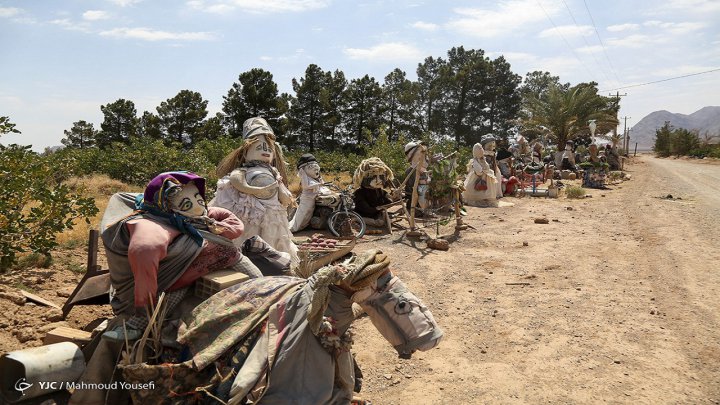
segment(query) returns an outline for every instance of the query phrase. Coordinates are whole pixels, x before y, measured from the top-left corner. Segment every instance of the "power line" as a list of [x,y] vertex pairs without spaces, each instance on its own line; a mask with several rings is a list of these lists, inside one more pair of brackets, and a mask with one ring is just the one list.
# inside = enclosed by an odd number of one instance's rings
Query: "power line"
[[613,91],[630,88],[643,86],[658,83],[683,78],[710,73],[720,71],[720,68],[716,68],[710,70],[678,76],[649,82],[631,85],[615,88],[599,91],[602,92],[608,92]]
[[568,42],[550,16],[540,2],[540,0],[536,0],[537,3],[543,11],[547,18],[551,23],[570,51],[572,52],[575,57],[585,69],[588,74],[592,77],[593,75],[586,66],[583,62],[578,56]]
[[614,67],[607,53],[606,49],[597,29],[597,27],[588,6],[586,0],[583,0],[583,2],[587,11],[594,28],[596,34],[603,50],[603,52],[615,77],[619,84],[620,80]]
[[[598,68],[606,79],[610,82],[610,79],[604,69],[600,68],[600,63],[596,57],[594,52],[591,51],[591,47],[584,35],[579,31],[582,38],[584,42],[588,48],[588,52],[590,53],[594,60]],[[572,12],[567,3],[566,0],[562,0],[576,27],[580,30],[580,27]]]

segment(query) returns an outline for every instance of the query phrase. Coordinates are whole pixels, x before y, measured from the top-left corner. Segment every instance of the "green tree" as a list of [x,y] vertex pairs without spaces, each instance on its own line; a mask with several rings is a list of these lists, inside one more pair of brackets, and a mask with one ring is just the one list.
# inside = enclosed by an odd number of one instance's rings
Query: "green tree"
[[671,155],[672,135],[672,128],[669,121],[665,121],[664,126],[656,130],[655,140],[653,150],[658,156],[663,157],[667,157]]
[[289,113],[289,123],[296,140],[297,145],[307,147],[312,153],[318,145],[318,134],[323,126],[323,121],[328,112],[326,110],[328,100],[327,93],[325,93],[325,100],[323,100],[323,90],[326,83],[328,74],[323,71],[320,67],[314,64],[311,64],[306,68],[304,76],[298,80],[293,77],[292,84],[295,94],[295,98],[291,101],[291,105]]
[[201,134],[200,130],[203,126],[203,122],[208,113],[207,109],[208,101],[203,99],[200,93],[188,90],[182,90],[174,97],[164,101],[156,108],[160,122],[160,126],[164,133],[166,142],[176,142],[187,147],[197,140]]
[[672,132],[671,143],[671,152],[677,156],[688,156],[692,150],[696,149],[700,146],[700,142],[698,134],[696,131],[692,131],[682,128],[678,128]]
[[463,46],[451,48],[448,52],[448,61],[440,70],[440,80],[442,92],[442,120],[441,131],[446,134],[451,134],[457,145],[474,143],[484,134],[490,131],[488,124],[482,120],[482,109],[486,107],[487,89],[492,83],[490,79],[491,65],[489,59],[484,56],[484,50],[465,50]]
[[619,106],[615,100],[598,95],[597,84],[593,83],[582,83],[566,89],[562,86],[554,86],[550,88],[544,99],[538,98],[533,98],[527,101],[528,116],[524,118],[523,126],[539,133],[547,133],[551,141],[558,145],[559,149],[563,148],[566,141],[582,138],[589,138],[590,132],[588,125],[589,120],[595,120],[597,125],[597,133],[607,133],[618,125],[617,114]]
[[322,108],[322,118],[321,135],[322,145],[326,147],[333,148],[337,147],[342,139],[338,139],[338,129],[341,125],[343,120],[343,112],[345,108],[346,100],[346,91],[348,82],[343,72],[339,70],[335,70],[332,74],[328,71],[325,75],[325,83],[320,94],[320,99]]
[[416,72],[418,78],[415,90],[416,98],[415,96],[416,111],[420,111],[418,125],[422,131],[438,135],[440,130],[441,116],[442,112],[440,102],[442,94],[441,75],[441,71],[447,62],[441,58],[427,57],[423,63],[418,64]]
[[372,77],[366,75],[361,78],[352,80],[348,86],[347,91],[347,101],[344,112],[344,127],[354,136],[354,140],[357,145],[361,145],[364,141],[368,141],[367,134],[370,134],[369,142],[373,143],[378,134],[378,130],[382,113],[382,107],[381,102],[382,90],[379,83]]
[[161,139],[163,136],[160,119],[157,115],[152,113],[148,111],[144,111],[142,116],[139,119],[137,129],[137,137],[145,137],[155,139]]
[[240,74],[237,82],[233,83],[232,87],[224,97],[223,110],[229,131],[232,136],[237,137],[242,135],[242,126],[245,120],[252,117],[262,116],[266,119],[278,136],[283,135],[281,130],[284,126],[282,122],[283,116],[287,111],[287,104],[278,94],[278,88],[271,73],[259,68],[254,68],[249,71]]
[[416,97],[416,88],[411,81],[406,78],[406,73],[398,68],[396,68],[391,73],[386,76],[382,89],[382,104],[383,118],[382,122],[387,126],[387,135],[390,141],[397,139],[400,133],[409,131],[414,132],[419,132],[417,129],[417,122],[414,112],[414,104]]
[[215,117],[211,117],[204,121],[199,131],[199,138],[202,139],[214,140],[226,135],[227,133],[226,129],[223,123],[225,120],[225,116],[221,113],[216,113]]
[[16,124],[10,122],[9,117],[5,116],[0,116],[0,135],[10,133],[20,133],[20,131],[16,129],[15,130]]
[[485,106],[480,111],[480,116],[482,123],[486,124],[489,131],[505,139],[507,136],[516,125],[516,118],[520,110],[522,98],[519,88],[521,81],[521,77],[511,71],[511,65],[501,56],[490,62],[490,80],[487,87],[484,91],[484,95]]
[[129,142],[129,139],[136,135],[137,120],[136,116],[137,112],[134,104],[131,100],[119,99],[114,102],[100,107],[104,117],[101,127],[101,131],[97,136],[97,143],[99,147],[104,148],[114,142]]
[[64,130],[65,138],[61,140],[61,143],[67,147],[83,149],[94,147],[96,143],[96,139],[98,132],[94,127],[92,123],[89,123],[83,120],[75,122],[70,130]]
[[535,71],[527,73],[519,90],[524,101],[534,99],[546,100],[550,89],[555,88],[569,89],[570,85],[569,83],[561,84],[558,76],[553,76],[548,72]]

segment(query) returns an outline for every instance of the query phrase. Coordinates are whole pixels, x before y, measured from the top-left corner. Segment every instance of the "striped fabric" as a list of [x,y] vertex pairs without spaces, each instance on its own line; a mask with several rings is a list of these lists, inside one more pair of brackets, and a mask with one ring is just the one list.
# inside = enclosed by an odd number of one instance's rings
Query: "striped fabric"
[[246,240],[242,246],[242,253],[261,271],[264,276],[290,275],[290,271],[291,257],[289,253],[277,251],[260,237],[256,235]]

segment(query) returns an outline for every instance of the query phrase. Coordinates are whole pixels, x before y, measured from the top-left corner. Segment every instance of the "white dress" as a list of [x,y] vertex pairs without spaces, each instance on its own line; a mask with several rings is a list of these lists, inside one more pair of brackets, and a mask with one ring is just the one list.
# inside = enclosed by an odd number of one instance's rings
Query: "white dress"
[[[499,183],[495,173],[490,167],[483,157],[478,158],[473,158],[468,165],[468,174],[464,183],[465,191],[462,192],[463,199],[467,205],[474,206],[495,206],[497,203],[497,190]],[[487,188],[484,190],[476,190],[475,185],[479,179],[485,180]]]
[[[247,172],[248,168],[241,168],[234,171],[218,180],[218,185],[216,195],[209,205],[225,208],[231,211],[243,221],[245,228],[243,235],[233,241],[237,247],[241,247],[243,242],[253,236],[258,235],[275,249],[290,254],[293,265],[300,261],[297,254],[298,248],[293,242],[287,217],[287,208],[280,203],[276,192],[270,198],[262,199],[250,194],[242,193],[230,184],[230,176],[243,169]],[[274,176],[266,168],[251,168],[256,171],[265,171]]]

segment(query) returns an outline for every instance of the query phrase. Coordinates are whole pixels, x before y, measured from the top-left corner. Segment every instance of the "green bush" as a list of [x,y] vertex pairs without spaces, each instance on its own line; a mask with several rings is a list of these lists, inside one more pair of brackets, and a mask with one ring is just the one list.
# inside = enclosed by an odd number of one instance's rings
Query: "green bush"
[[585,193],[585,189],[579,186],[568,186],[565,191],[567,198],[577,199],[582,198],[584,197]]
[[17,253],[29,251],[49,256],[51,250],[57,245],[56,235],[66,229],[72,229],[74,220],[78,218],[88,218],[94,216],[98,211],[92,198],[84,198],[81,191],[74,191],[68,186],[62,183],[73,170],[71,161],[56,157],[51,160],[31,151],[29,146],[10,145],[6,146],[0,145],[0,188],[4,197],[0,200],[0,271],[5,271],[17,262]]

